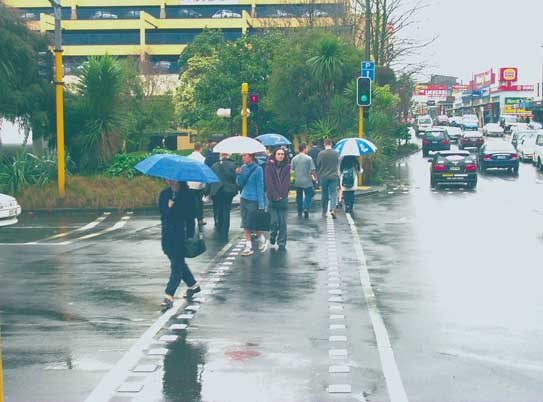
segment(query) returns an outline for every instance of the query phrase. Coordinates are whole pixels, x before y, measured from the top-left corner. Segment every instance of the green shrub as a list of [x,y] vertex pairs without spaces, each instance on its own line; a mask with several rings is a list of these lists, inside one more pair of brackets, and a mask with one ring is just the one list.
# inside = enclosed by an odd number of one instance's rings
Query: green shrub
[[103,173],[107,176],[112,177],[118,177],[120,176],[128,178],[132,178],[142,174],[133,168],[134,166],[148,157],[155,154],[176,154],[186,156],[190,154],[192,150],[173,151],[156,147],[152,152],[148,153],[144,152],[136,152],[132,153],[118,154],[113,158],[112,163]]
[[[42,185],[56,179],[57,175],[57,156],[55,152],[47,151],[42,155],[36,155],[26,152],[18,152],[15,156],[4,159],[0,161],[0,191],[7,192],[12,194],[26,186],[35,184]],[[69,156],[66,156],[66,172],[68,175],[72,165]]]

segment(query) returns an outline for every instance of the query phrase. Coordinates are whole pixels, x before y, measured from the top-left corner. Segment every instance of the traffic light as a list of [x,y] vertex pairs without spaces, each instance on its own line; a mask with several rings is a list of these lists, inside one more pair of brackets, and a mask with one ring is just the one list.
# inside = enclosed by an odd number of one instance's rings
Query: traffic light
[[52,82],[54,79],[54,58],[53,54],[49,51],[43,51],[38,53],[38,62],[37,60],[38,68],[38,73],[40,77],[49,82]]
[[372,86],[370,78],[364,77],[359,77],[357,80],[357,106],[371,106],[371,92]]
[[254,114],[258,112],[258,94],[254,93],[249,96],[249,110]]

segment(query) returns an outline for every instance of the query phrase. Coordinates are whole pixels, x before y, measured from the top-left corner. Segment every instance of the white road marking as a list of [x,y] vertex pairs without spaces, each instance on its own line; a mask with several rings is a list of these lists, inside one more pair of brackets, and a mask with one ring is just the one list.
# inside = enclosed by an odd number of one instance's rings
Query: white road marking
[[90,234],[76,238],[73,239],[65,242],[59,243],[57,244],[62,244],[66,245],[79,241],[86,240],[100,236],[120,229],[124,227],[130,218],[130,216],[124,216],[112,226],[102,231]]
[[104,213],[104,214],[92,222],[91,222],[86,225],[73,230],[48,237],[35,242],[29,242],[26,244],[38,244],[41,242],[63,238],[75,233],[79,233],[91,230],[93,229],[106,219],[111,213]]
[[329,369],[329,373],[333,374],[340,373],[349,373],[350,371],[350,367],[345,365],[337,365],[333,366],[330,366]]
[[351,385],[347,384],[335,384],[334,385],[330,385],[327,389],[328,393],[351,393],[352,391],[351,389]]
[[407,402],[408,399],[393,352],[388,333],[377,303],[376,297],[373,291],[368,269],[365,255],[357,229],[351,216],[347,213],[347,219],[349,223],[353,237],[353,245],[358,258],[360,262],[360,278],[369,312],[370,317],[376,338],[378,349],[390,399],[391,402]]
[[329,352],[329,356],[334,357],[341,357],[348,356],[348,351],[345,349],[330,349]]
[[[144,353],[154,341],[154,338],[158,333],[171,318],[178,313],[181,308],[186,304],[186,300],[176,300],[172,309],[161,315],[125,354],[109,372],[105,375],[97,386],[85,400],[85,402],[107,402],[116,394],[114,393],[130,374],[131,370],[137,363]],[[217,254],[215,261],[223,257],[234,244],[234,239],[222,248]],[[168,352],[168,349],[164,349],[160,352],[156,352],[161,349],[153,349],[148,351],[147,355],[152,355],[152,351],[159,353]]]
[[331,324],[329,327],[330,330],[341,330],[346,329],[346,325],[342,324]]

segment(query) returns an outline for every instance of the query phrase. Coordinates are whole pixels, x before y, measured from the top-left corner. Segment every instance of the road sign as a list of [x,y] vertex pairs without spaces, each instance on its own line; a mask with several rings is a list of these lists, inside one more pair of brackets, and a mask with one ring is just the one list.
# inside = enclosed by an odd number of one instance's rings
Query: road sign
[[369,78],[373,82],[375,78],[375,63],[372,61],[364,61],[362,62],[361,63],[361,77],[365,78]]
[[372,81],[367,77],[359,77],[357,80],[357,106],[371,106],[371,95]]

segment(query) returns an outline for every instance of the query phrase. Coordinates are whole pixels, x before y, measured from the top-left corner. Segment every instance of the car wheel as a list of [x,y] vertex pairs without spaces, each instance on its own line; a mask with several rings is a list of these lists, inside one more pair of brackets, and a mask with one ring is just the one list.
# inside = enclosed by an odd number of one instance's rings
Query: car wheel
[[538,161],[539,170],[543,172],[543,164],[541,158],[539,158]]
[[422,157],[427,157],[428,155],[428,151],[427,151],[423,149],[422,155],[424,156]]
[[479,167],[480,171],[483,173],[487,172],[486,171],[486,168],[482,162]]
[[516,175],[520,174],[519,173],[519,167],[516,167],[511,169],[513,174]]

